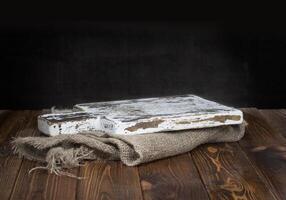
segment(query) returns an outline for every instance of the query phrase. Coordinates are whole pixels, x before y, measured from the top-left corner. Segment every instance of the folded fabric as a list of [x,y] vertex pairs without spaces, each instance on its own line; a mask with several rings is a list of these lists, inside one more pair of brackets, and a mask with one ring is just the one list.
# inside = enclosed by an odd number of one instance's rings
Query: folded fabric
[[78,166],[85,160],[120,160],[125,164],[129,166],[133,166],[159,159],[184,153],[189,151],[201,144],[207,143],[224,142],[231,142],[240,140],[243,136],[245,131],[245,122],[240,125],[223,126],[210,128],[159,133],[136,135],[129,136],[121,135],[112,135],[99,132],[64,135],[60,135],[52,137],[29,137],[17,138],[12,142],[16,153],[28,159],[47,163],[45,168],[57,173],[61,172],[63,168],[70,168]]

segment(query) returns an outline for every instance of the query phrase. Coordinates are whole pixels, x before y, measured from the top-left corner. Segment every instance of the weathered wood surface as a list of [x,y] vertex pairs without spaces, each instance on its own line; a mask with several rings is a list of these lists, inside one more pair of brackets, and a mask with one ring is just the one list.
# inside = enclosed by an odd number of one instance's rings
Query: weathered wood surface
[[139,167],[139,171],[141,182],[142,191],[144,196],[144,200],[159,199],[209,199],[208,194],[203,184],[199,174],[195,166],[191,157],[187,154],[183,154],[176,157],[171,158],[158,161],[148,164],[144,164]]
[[211,199],[249,199],[253,200],[260,199],[276,199],[275,196],[269,188],[264,177],[259,175],[237,144],[231,143],[225,143],[221,144],[208,144],[197,148],[197,150],[192,152],[191,154],[200,173],[203,181],[210,195]]
[[0,134],[1,155],[0,160],[0,197],[4,199],[8,199],[13,188],[16,177],[21,164],[22,160],[17,158],[16,157],[11,155],[11,149],[8,142],[11,136],[16,134],[14,133],[17,132],[24,126],[25,117],[27,116],[27,113],[23,112],[13,112],[6,117],[1,119]]
[[88,164],[80,169],[80,176],[86,178],[78,184],[77,195],[78,199],[116,199],[120,200],[133,199],[139,200],[143,199],[142,196],[137,167],[125,167],[122,163],[118,162],[107,162],[101,161],[97,162],[92,162]]
[[43,170],[35,171],[30,174],[27,172],[33,167],[41,165],[35,162],[24,160],[12,155],[8,141],[14,136],[41,135],[36,126],[36,117],[39,112],[31,111],[18,111],[8,112],[0,118],[0,199],[77,199],[151,199],[267,199],[284,200],[286,195],[286,180],[285,139],[284,134],[285,126],[282,122],[286,120],[283,114],[276,115],[275,111],[267,111],[268,118],[263,110],[251,109],[243,109],[248,125],[245,136],[241,141],[233,143],[205,144],[188,153],[134,167],[126,167],[121,162],[110,161],[106,162],[102,161],[91,162],[82,167],[73,169],[73,173],[78,176],[85,176],[84,181],[62,176],[58,177]]
[[82,112],[55,114],[46,115],[39,117],[39,129],[43,132],[49,135],[68,134],[72,134],[87,131],[93,131],[100,130],[108,133],[121,134],[139,134],[166,131],[170,131],[197,128],[221,126],[222,125],[239,124],[243,121],[242,112],[236,109],[229,107],[210,101],[201,98],[193,95],[185,95],[183,96],[175,96],[155,98],[139,99],[104,102],[81,104],[74,105],[74,110],[78,110]]
[[[29,175],[29,171],[33,168],[38,166],[42,166],[43,164],[27,160],[23,160],[17,176],[15,181],[13,190],[10,196],[11,199],[28,199],[26,200],[33,199],[67,199],[71,200],[76,199],[76,193],[77,179],[69,179],[64,177],[58,176],[52,175],[54,174],[49,174],[45,171],[41,170],[35,171],[30,174]],[[32,123],[32,126],[29,126],[25,133],[20,133],[20,136],[41,136],[41,134],[37,128],[37,116],[41,113],[36,112],[32,117],[28,123]],[[78,173],[78,169],[76,168],[69,171],[76,176]],[[27,187],[23,187],[24,184]]]
[[286,109],[279,109],[275,110],[260,110],[260,112],[267,121],[275,131],[276,132],[284,136],[285,139],[286,137]]
[[[18,157],[11,154],[11,147],[9,143],[12,137],[21,136],[28,136],[30,128],[35,127],[36,123],[35,122],[36,118],[34,116],[35,112],[25,111],[14,111],[1,123],[0,129],[1,141],[0,148],[5,150],[5,153],[2,152],[3,155],[0,157],[0,197],[4,199],[8,199],[14,187],[15,180],[17,179],[17,176],[23,160],[18,158]],[[1,188],[6,188],[2,190]]]
[[238,142],[244,152],[246,153],[249,158],[251,162],[257,169],[258,173],[265,177],[271,190],[272,191],[277,194],[280,199],[285,199],[286,195],[286,163],[285,154],[286,140],[281,133],[275,131],[272,127],[257,109],[243,109],[245,118],[248,123],[245,136]]

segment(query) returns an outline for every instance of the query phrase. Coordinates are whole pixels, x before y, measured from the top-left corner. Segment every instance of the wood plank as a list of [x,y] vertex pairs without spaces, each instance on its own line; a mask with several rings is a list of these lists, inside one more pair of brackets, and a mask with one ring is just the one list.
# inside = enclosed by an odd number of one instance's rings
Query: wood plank
[[276,199],[275,196],[263,182],[267,182],[261,178],[248,160],[242,152],[238,144],[234,143],[221,143],[217,144],[208,144],[200,146],[191,152],[192,156],[204,183],[210,195],[211,199],[259,199]]
[[[20,169],[19,174],[15,183],[15,186],[10,199],[16,199],[14,200],[23,199],[38,199],[36,200],[45,199],[67,199],[71,200],[76,199],[76,192],[77,180],[75,179],[63,176],[57,176],[53,174],[49,174],[46,170],[37,170],[29,174],[29,170],[32,168],[43,164],[27,160],[24,160]],[[77,168],[73,169],[70,172],[76,175],[78,170]]]
[[14,200],[21,199],[28,199],[26,200],[33,199],[45,199],[46,194],[44,192],[45,190],[47,173],[43,171],[36,171],[31,174],[28,173],[30,169],[37,166],[37,163],[33,161],[25,160],[24,160],[22,164],[16,180],[15,183],[13,190],[11,194],[10,199],[16,199]]
[[0,145],[2,146],[5,141],[7,143],[9,137],[10,139],[13,135],[14,132],[14,135],[24,123],[24,122],[27,118],[27,113],[28,115],[29,111],[12,111],[12,112],[5,114],[6,113],[2,113],[1,117],[2,119],[0,123]]
[[[35,162],[24,159],[18,171],[20,171],[19,172],[16,178],[13,189],[10,196],[10,199],[37,199],[38,195],[43,195],[42,191],[37,191],[29,192],[31,191],[29,186],[38,181],[41,182],[42,178],[39,176],[35,177],[35,174],[29,175],[28,173],[30,169],[36,166]],[[27,123],[27,127],[22,130],[19,131],[16,136],[22,137],[33,136],[39,136],[40,134],[38,130],[37,129],[37,116],[43,112],[39,111],[30,111],[29,115],[28,116],[29,120]],[[39,188],[40,184],[37,187]]]
[[[257,108],[248,108],[246,109],[242,109],[244,113],[244,118],[248,123],[247,130],[249,131],[250,129],[251,133],[252,134],[246,134],[244,138],[253,142],[259,144],[262,142],[268,144],[272,144],[277,142],[279,143],[283,143],[286,141],[284,137],[281,133],[276,131],[273,128],[264,117]],[[259,137],[258,140],[254,137],[256,136]]]
[[[20,168],[19,171],[13,190],[11,194],[10,199],[46,199],[46,195],[45,191],[46,187],[46,180],[48,175],[46,171],[36,171],[30,174],[29,175],[29,170],[35,167],[40,165],[41,166],[42,164],[24,159]],[[33,123],[33,127],[32,125],[30,130],[29,128],[29,133],[23,134],[20,135],[22,136],[39,136],[40,134],[36,126],[36,121],[34,118]]]
[[[24,159],[22,164],[16,181],[14,189],[11,195],[11,199],[67,199],[71,200],[76,199],[76,191],[77,179],[73,179],[68,177],[62,176],[57,176],[53,174],[49,174],[48,171],[42,170],[35,171],[28,175],[29,170],[37,166],[42,166],[42,163],[34,162]],[[34,118],[34,125],[30,131],[31,135],[38,136],[43,135],[37,130],[36,121]],[[79,170],[76,168],[69,172],[77,175]]]
[[167,159],[157,161],[139,166],[140,180],[144,198],[145,200],[150,199],[209,199],[206,189],[205,189],[195,166],[189,154],[184,154],[178,156]]
[[284,199],[286,195],[286,165],[285,158],[279,149],[285,147],[286,143],[285,138],[281,134],[277,132],[270,126],[257,109],[243,109],[244,113],[244,117],[248,124],[245,136],[239,142],[239,144],[245,153],[246,153],[254,167],[256,168],[258,173],[265,177],[267,181],[271,191],[278,195],[282,199]]
[[80,110],[85,112],[78,112],[50,114],[41,116],[38,120],[39,128],[42,132],[52,136],[60,134],[74,134],[89,131],[101,131],[109,133],[124,135],[129,135],[160,132],[160,131],[181,130],[235,124],[241,124],[243,120],[241,111],[237,109],[221,105],[217,103],[192,95],[183,95],[179,96],[174,96],[154,98],[138,99],[80,104],[74,105],[74,110]]
[[[10,133],[8,129],[7,131],[7,125],[5,128],[5,120],[10,120],[13,118],[11,117],[15,117],[16,112],[4,110],[0,110],[0,157],[7,156],[10,152],[9,150],[9,146],[8,146],[3,143],[7,143],[6,139]],[[7,121],[6,121],[6,125],[11,123],[9,122],[7,123]],[[10,128],[12,127],[11,125]]]
[[3,157],[0,157],[0,193],[1,199],[8,199],[10,195],[12,190],[20,167],[23,159],[19,159],[16,155],[11,155],[11,149],[9,143],[11,137],[19,135],[19,133],[31,126],[31,121],[29,118],[30,111],[18,111],[11,114],[5,121],[5,122],[1,124],[0,131],[1,138],[0,140],[2,148],[4,147],[5,151],[7,151]]
[[3,122],[4,124],[5,119],[7,119],[10,113],[11,115],[13,112],[14,111],[6,110],[0,110],[0,127]]
[[259,110],[262,115],[267,121],[268,123],[275,131],[276,132],[284,136],[285,139],[286,137],[286,110],[282,109],[278,109],[274,110]]
[[121,162],[111,161],[106,162],[102,161],[92,162],[83,167],[80,168],[80,173],[79,175],[87,178],[79,182],[78,181],[77,195],[77,199],[81,200],[84,199],[120,199],[124,200],[131,199],[142,199],[141,189],[138,174],[137,167],[130,167],[124,166]]
[[[46,198],[47,199],[53,199],[57,200],[58,199],[62,199],[75,200],[77,195],[77,185],[80,180],[73,178],[65,176],[57,176],[53,174],[49,174],[46,182],[47,182],[45,190]],[[73,168],[75,169],[68,170],[68,172],[76,176],[77,176],[79,172],[79,168]]]

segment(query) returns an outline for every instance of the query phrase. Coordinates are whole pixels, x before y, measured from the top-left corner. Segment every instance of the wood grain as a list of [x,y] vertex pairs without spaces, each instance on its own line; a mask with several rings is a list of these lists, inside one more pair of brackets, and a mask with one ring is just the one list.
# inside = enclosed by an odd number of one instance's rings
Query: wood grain
[[275,131],[276,132],[284,136],[285,139],[286,137],[286,110],[282,109],[278,110],[259,110],[262,115],[266,120],[268,123]]
[[21,199],[43,199],[47,195],[44,193],[45,189],[45,185],[46,181],[42,182],[45,178],[47,175],[47,173],[43,171],[36,171],[30,174],[29,175],[29,170],[38,165],[37,164],[37,163],[28,160],[24,160],[22,164],[16,180],[15,183],[10,199],[16,199],[14,200]]
[[[57,176],[53,174],[49,174],[46,183],[47,181],[45,193],[48,200],[49,199],[53,199],[57,200],[58,199],[62,199],[75,200],[77,195],[77,185],[80,180],[73,178],[65,176]],[[79,171],[78,167],[67,171],[76,176],[78,175]]]
[[274,130],[263,117],[257,109],[244,109],[244,117],[248,124],[246,129],[246,133],[243,139],[239,141],[239,144],[245,153],[246,153],[254,167],[256,168],[258,173],[265,177],[269,186],[271,191],[275,194],[278,194],[279,199],[284,199],[286,195],[286,163],[282,153],[276,149],[283,148],[286,144],[285,138],[279,133]]
[[0,127],[2,123],[3,124],[6,118],[7,119],[10,113],[11,115],[13,112],[14,111],[6,110],[0,110]]
[[[42,163],[32,162],[28,160],[24,160],[19,171],[19,173],[15,183],[15,186],[11,195],[11,199],[67,199],[71,200],[76,198],[76,189],[77,179],[73,179],[68,177],[61,176],[57,176],[53,174],[49,174],[49,172],[41,170],[35,171],[29,174],[29,170],[37,166],[42,166]],[[41,134],[37,129],[36,122],[37,122],[35,118],[32,118],[33,124],[34,122],[33,128],[26,133],[21,132],[20,136],[28,136],[30,133],[30,136],[40,136]],[[78,169],[74,169],[70,171],[70,172],[77,176]],[[25,185],[25,187],[22,186]]]
[[[28,171],[37,166],[40,166],[44,164],[42,164],[24,159],[20,168],[15,184],[13,191],[12,191],[10,199],[28,199],[26,200],[33,199],[46,199],[47,194],[45,193],[46,189],[47,182],[46,180],[48,176],[48,172],[40,170],[32,172],[30,175]],[[38,132],[34,129],[34,135],[38,135],[35,132]]]
[[208,199],[208,195],[206,190],[204,187],[196,168],[195,167],[191,158],[188,154],[185,154],[167,159],[157,161],[139,166],[139,171],[141,183],[144,199],[204,199]]
[[270,192],[263,182],[264,182],[251,165],[251,164],[241,151],[238,145],[233,143],[223,143],[219,144],[209,144],[199,147],[190,153],[194,157],[194,161],[199,171],[203,181],[210,195],[211,199],[249,199],[253,200],[260,199],[276,199],[274,195]]
[[7,145],[8,142],[6,138],[7,138],[10,133],[9,129],[7,128],[12,128],[11,122],[8,122],[8,120],[13,121],[13,116],[15,120],[17,116],[16,112],[8,111],[4,110],[0,110],[0,157],[7,156],[8,156],[10,152],[9,147],[9,145]]
[[80,172],[79,176],[85,177],[85,180],[78,182],[77,197],[78,200],[87,199],[123,199],[121,200],[134,199],[138,200],[142,199],[141,189],[138,174],[137,167],[129,167],[125,166],[120,162],[111,162],[113,161],[103,162],[99,161],[90,163],[85,166],[80,168]]
[[0,126],[0,142],[3,156],[0,157],[0,195],[1,199],[8,199],[10,195],[12,190],[20,167],[23,159],[19,159],[17,156],[11,155],[11,148],[9,142],[12,136],[16,136],[22,131],[32,124],[27,125],[26,123],[30,113],[29,111],[17,111],[10,114]]
[[[39,170],[35,171],[30,174],[27,172],[34,167],[38,166],[41,164],[31,161],[25,160],[22,164],[19,174],[15,183],[15,186],[10,199],[16,199],[14,200],[23,199],[38,199],[36,200],[45,199],[67,199],[71,200],[76,199],[76,188],[77,180],[68,177],[58,176],[51,174],[44,170]],[[73,169],[71,172],[77,173],[77,169]]]
[[26,121],[25,121],[28,117],[29,111],[12,111],[10,114],[9,112],[6,116],[4,113],[0,116],[3,116],[0,123],[0,144],[2,147],[3,143],[8,143],[8,139],[15,135],[20,128],[21,127],[25,124]]

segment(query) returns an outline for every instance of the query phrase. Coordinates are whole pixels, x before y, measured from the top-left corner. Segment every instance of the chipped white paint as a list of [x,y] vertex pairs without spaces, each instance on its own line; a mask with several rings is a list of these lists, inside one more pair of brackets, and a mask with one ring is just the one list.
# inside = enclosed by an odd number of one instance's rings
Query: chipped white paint
[[40,115],[38,118],[38,126],[39,130],[48,135],[54,136],[60,134],[74,134],[76,133],[89,131],[100,130],[100,117],[93,114],[94,113],[80,112],[74,112],[70,113],[64,113],[50,114]]
[[108,133],[121,134],[128,134],[126,135],[148,133],[164,131],[171,131],[189,129],[213,127],[217,126],[238,124],[242,123],[243,119],[242,112],[236,109],[229,107],[192,95],[186,95],[182,96],[175,96],[155,98],[139,99],[116,101],[90,103],[82,104],[78,104],[74,106],[74,110],[79,112],[43,115],[39,117],[39,129],[43,132],[49,135],[66,134],[71,134],[88,131],[97,130],[103,131]]

